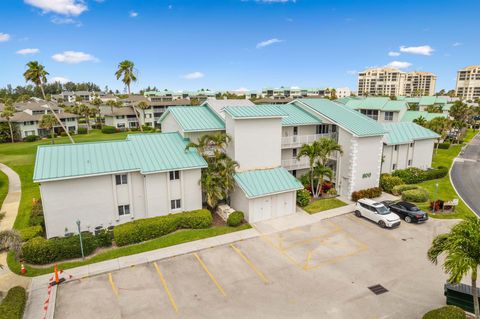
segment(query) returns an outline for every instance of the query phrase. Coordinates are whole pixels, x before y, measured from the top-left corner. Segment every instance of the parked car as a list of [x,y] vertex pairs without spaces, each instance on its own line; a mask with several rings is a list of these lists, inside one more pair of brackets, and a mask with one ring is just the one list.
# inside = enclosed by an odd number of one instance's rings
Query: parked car
[[384,204],[376,202],[370,199],[364,199],[366,198],[358,200],[356,204],[355,211],[355,215],[358,217],[364,217],[376,223],[383,228],[391,228],[399,226],[401,222],[399,216],[391,212]]
[[425,222],[428,218],[428,214],[420,209],[415,205],[411,203],[403,201],[392,202],[390,201],[383,202],[383,204],[389,208],[392,212],[396,214],[401,218],[405,220],[405,222],[410,223],[414,222],[416,223]]

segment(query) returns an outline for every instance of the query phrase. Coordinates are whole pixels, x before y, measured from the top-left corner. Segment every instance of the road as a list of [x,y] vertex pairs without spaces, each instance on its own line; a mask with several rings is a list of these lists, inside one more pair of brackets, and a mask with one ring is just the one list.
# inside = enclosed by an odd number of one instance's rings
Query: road
[[461,197],[472,209],[480,217],[480,192],[479,194],[480,186],[480,135],[477,135],[466,147],[459,157],[454,163],[451,174],[452,183]]

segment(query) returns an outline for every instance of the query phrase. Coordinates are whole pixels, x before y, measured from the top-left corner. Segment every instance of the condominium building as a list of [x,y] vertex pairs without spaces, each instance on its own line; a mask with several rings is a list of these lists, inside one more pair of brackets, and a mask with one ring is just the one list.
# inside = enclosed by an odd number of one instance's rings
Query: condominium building
[[457,72],[456,89],[456,95],[461,98],[467,100],[471,100],[473,101],[480,98],[480,65],[472,65],[460,70]]
[[392,68],[371,68],[359,73],[358,76],[358,96],[408,96],[433,95],[435,91],[436,76],[434,74],[427,72],[405,72]]

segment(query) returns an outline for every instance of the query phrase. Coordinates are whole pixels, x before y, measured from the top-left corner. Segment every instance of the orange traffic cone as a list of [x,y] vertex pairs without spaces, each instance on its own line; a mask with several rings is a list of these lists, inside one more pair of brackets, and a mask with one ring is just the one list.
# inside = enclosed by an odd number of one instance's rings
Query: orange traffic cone
[[21,264],[21,273],[24,274],[26,273],[26,269],[22,261]]
[[57,264],[55,264],[54,269],[55,283],[58,284],[59,284],[59,279],[58,268]]

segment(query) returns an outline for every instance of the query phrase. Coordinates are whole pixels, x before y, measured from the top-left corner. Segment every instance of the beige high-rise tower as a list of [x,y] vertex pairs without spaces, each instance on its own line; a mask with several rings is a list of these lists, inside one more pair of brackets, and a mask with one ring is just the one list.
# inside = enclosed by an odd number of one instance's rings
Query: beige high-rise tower
[[468,100],[475,100],[480,98],[480,65],[471,65],[473,66],[468,66],[462,69],[457,72],[456,89],[456,95],[461,98]]

